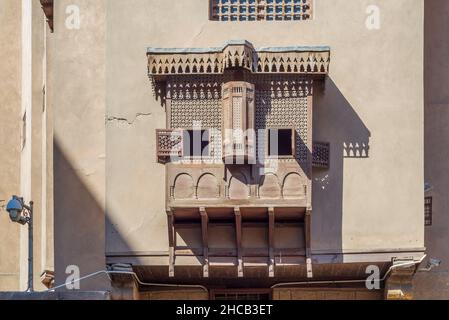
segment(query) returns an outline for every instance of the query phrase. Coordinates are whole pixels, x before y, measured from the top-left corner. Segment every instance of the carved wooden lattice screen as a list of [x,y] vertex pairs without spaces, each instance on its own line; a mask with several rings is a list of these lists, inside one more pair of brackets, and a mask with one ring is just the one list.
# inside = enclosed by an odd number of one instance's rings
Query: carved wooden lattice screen
[[210,157],[216,161],[222,160],[222,135],[221,137],[222,123],[221,88],[224,81],[223,76],[204,76],[200,77],[187,75],[179,79],[169,78],[167,85],[167,94],[170,101],[170,127],[174,129],[190,129],[195,128],[209,131],[210,135],[209,148]]
[[159,163],[165,163],[170,160],[171,157],[183,157],[183,131],[179,130],[159,129],[156,130],[157,142],[157,158]]
[[262,20],[271,21],[308,20],[312,18],[313,0],[210,0],[210,20],[221,21],[258,21]]
[[[295,145],[292,149],[295,156],[291,159],[283,159],[283,162],[299,160],[302,164],[308,161],[311,152],[308,146],[310,142],[308,116],[309,111],[308,98],[310,94],[311,82],[301,77],[277,77],[265,76],[249,76],[243,81],[232,81],[226,76],[186,76],[178,79],[170,78],[167,82],[167,97],[170,101],[169,125],[172,129],[183,130],[189,130],[200,127],[210,131],[210,158],[220,162],[226,155],[222,153],[226,142],[221,131],[226,128],[230,129],[239,128],[243,131],[254,128],[257,136],[260,131],[270,129],[295,128],[294,140]],[[255,139],[251,142],[248,135],[243,143],[246,150],[242,156],[264,154],[268,153],[263,139]],[[164,148],[166,141],[162,137],[158,138],[159,147],[158,158],[162,160],[169,160],[170,152]],[[229,141],[232,151],[228,156],[242,154],[235,151],[236,140],[232,137]],[[241,118],[233,118],[232,114],[240,114]],[[168,130],[161,130],[161,135]]]
[[431,226],[432,224],[432,214],[433,198],[431,197],[426,197],[425,200],[425,226]]
[[[295,158],[304,164],[308,160],[309,148],[307,147],[308,143],[308,135],[309,131],[308,122],[308,100],[303,88],[302,88],[287,82],[281,82],[285,85],[287,83],[288,90],[279,90],[275,87],[265,90],[258,90],[256,93],[256,128],[258,135],[260,130],[292,127],[296,129],[295,140]],[[268,154],[268,150],[263,150],[265,147],[259,136],[257,147],[258,149],[257,154]],[[258,82],[256,85],[262,86]]]
[[329,158],[330,152],[330,144],[328,143],[318,142],[314,142],[313,145],[313,166],[317,168],[329,168],[330,164]]

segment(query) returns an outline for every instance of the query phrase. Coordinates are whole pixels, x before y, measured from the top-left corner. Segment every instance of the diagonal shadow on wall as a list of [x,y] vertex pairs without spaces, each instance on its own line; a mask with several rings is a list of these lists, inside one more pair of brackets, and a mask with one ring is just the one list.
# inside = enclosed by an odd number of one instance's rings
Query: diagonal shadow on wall
[[[54,247],[55,271],[55,285],[65,284],[67,277],[71,274],[66,274],[68,266],[79,266],[80,276],[83,277],[101,270],[106,270],[105,248],[106,244],[105,233],[105,225],[111,222],[101,202],[89,188],[86,182],[88,176],[76,169],[55,136],[54,143]],[[109,277],[104,273],[80,282],[80,289],[84,291],[107,291],[111,290]],[[126,240],[121,238],[123,244],[126,245]]]
[[369,157],[369,146],[371,133],[362,120],[331,78],[327,78],[324,83],[320,83],[315,86],[313,119],[314,141],[330,142],[330,169],[313,169],[313,198],[312,235],[312,253],[322,255],[322,259],[332,262],[342,262],[342,246],[344,171],[344,162],[349,158],[361,161]]

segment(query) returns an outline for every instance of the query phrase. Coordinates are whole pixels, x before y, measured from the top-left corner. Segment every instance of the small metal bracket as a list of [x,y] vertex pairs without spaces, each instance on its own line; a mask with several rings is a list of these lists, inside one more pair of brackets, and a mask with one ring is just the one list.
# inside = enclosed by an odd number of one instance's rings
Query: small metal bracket
[[311,258],[307,258],[306,262],[307,264],[307,278],[311,279],[312,278],[313,278],[312,260]]

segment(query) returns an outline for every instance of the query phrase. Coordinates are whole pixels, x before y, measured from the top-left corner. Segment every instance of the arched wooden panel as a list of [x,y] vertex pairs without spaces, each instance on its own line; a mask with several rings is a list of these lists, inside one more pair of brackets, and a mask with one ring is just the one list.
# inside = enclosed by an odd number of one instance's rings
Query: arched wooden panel
[[187,174],[181,174],[179,175],[178,175],[175,181],[174,188],[174,198],[177,199],[193,199],[195,194],[194,182],[191,176]]
[[249,189],[248,185],[247,180],[244,174],[238,173],[232,177],[229,183],[229,198],[232,199],[247,199],[249,196]]
[[220,196],[218,180],[217,179],[213,174],[208,173],[201,176],[198,182],[197,195],[198,199],[214,199],[219,197]]
[[300,175],[297,173],[290,173],[285,177],[283,185],[283,197],[287,199],[292,199],[301,198],[305,196],[304,187],[304,185]]
[[259,186],[259,194],[260,198],[280,198],[281,196],[281,187],[277,176],[273,174],[266,174],[262,179]]

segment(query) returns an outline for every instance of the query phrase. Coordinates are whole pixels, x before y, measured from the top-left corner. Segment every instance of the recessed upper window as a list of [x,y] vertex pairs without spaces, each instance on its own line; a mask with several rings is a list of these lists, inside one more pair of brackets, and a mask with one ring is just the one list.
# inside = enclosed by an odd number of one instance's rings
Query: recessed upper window
[[287,21],[308,20],[312,18],[313,0],[210,0],[210,20],[221,21]]
[[210,139],[208,130],[184,130],[183,135],[183,153],[184,157],[205,157],[209,156],[209,141]]
[[295,129],[268,129],[268,155],[270,156],[289,157],[293,157],[295,154]]

